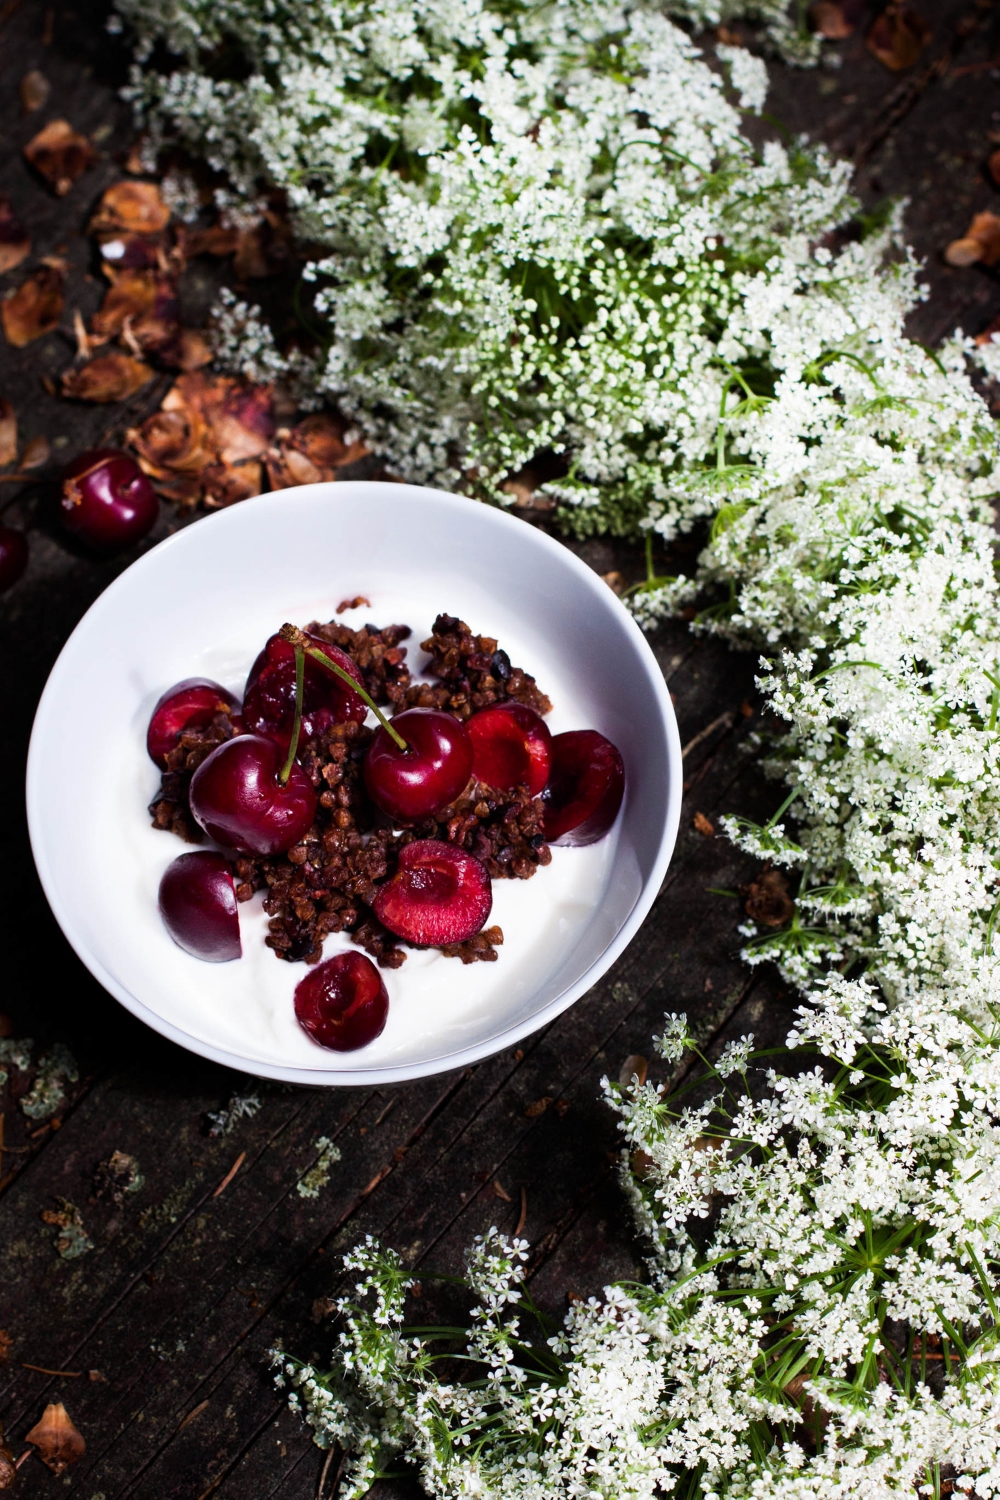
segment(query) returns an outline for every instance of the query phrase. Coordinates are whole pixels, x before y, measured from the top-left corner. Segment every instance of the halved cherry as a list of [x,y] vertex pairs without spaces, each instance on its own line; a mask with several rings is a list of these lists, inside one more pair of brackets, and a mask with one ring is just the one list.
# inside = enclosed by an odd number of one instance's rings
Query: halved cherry
[[473,746],[473,773],[477,780],[497,790],[511,791],[524,784],[532,797],[540,794],[548,782],[551,764],[551,734],[542,717],[532,708],[512,699],[478,710],[466,723]]
[[189,954],[210,962],[226,962],[242,957],[237,899],[230,865],[222,855],[205,851],[182,854],[168,866],[160,882],[158,904],[165,925],[173,940]]
[[[448,713],[432,709],[411,708],[391,719],[391,730],[381,727],[375,734],[364,761],[364,778],[369,794],[378,807],[390,817],[402,823],[415,823],[434,816],[458,797],[468,783],[473,763],[473,748],[467,727]],[[397,740],[400,735],[405,743],[401,749]]]
[[548,786],[542,795],[545,803],[543,830],[548,843],[579,846],[595,842],[605,835],[614,822],[622,802],[625,780],[621,755],[611,741],[592,729],[557,734],[551,741],[552,767]]
[[490,877],[484,865],[473,856],[439,840],[416,840],[400,849],[397,873],[378,889],[373,904],[376,915],[389,931],[413,944],[438,946],[466,941],[482,929],[491,911],[492,893]]
[[272,738],[259,735],[243,735],[222,743],[196,768],[188,794],[192,813],[201,827],[222,846],[243,853],[273,855],[286,851],[307,833],[315,817],[317,796],[304,771]]
[[371,960],[358,952],[345,952],[328,959],[309,971],[296,987],[294,999],[296,1018],[310,1037],[320,1045],[333,1050],[348,1051],[363,1047],[375,1039],[384,1029],[388,1012],[388,995],[382,978]]
[[235,714],[239,707],[239,701],[222,686],[208,679],[192,678],[180,682],[163,694],[155,706],[147,731],[147,750],[152,760],[162,768],[166,768],[166,756],[175,747],[183,730],[206,727],[218,712]]
[[[267,735],[287,746],[291,739],[295,710],[296,681],[295,648],[293,642],[276,633],[268,641],[251,668],[245,688],[243,714],[246,727],[253,732]],[[309,739],[334,724],[349,721],[363,722],[367,713],[366,703],[340,677],[309,653],[310,646],[319,650],[351,678],[360,682],[360,671],[343,651],[306,632],[298,632],[305,654],[302,733]]]

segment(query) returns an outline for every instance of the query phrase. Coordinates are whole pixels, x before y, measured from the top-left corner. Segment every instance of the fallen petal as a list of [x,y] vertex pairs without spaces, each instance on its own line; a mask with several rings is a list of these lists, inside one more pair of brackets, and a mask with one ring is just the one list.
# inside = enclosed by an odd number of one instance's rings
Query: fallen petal
[[154,183],[124,180],[113,185],[106,190],[88,228],[90,234],[155,234],[167,227],[170,217],[170,210],[163,200],[158,185]]
[[96,164],[98,156],[90,140],[76,131],[64,119],[57,119],[43,128],[24,148],[24,154],[29,163],[50,183],[57,195],[63,196],[81,175]]
[[15,461],[17,454],[17,420],[13,406],[6,400],[0,396],[0,467],[8,466]]
[[42,266],[0,303],[0,316],[7,341],[15,347],[22,347],[59,326],[64,306],[65,274],[50,266]]
[[107,403],[123,400],[132,395],[153,377],[154,372],[150,366],[119,350],[93,358],[82,367],[67,372],[61,379],[61,393],[68,398],[97,403]]
[[20,468],[27,470],[42,467],[49,461],[51,451],[48,439],[42,435],[38,435],[27,443],[22,454]]
[[23,228],[14,216],[9,201],[6,197],[0,196],[0,274],[15,268],[30,253],[30,240]]
[[37,1448],[39,1456],[57,1476],[81,1458],[87,1450],[84,1439],[75,1427],[62,1403],[48,1404],[39,1423],[26,1435],[24,1440]]

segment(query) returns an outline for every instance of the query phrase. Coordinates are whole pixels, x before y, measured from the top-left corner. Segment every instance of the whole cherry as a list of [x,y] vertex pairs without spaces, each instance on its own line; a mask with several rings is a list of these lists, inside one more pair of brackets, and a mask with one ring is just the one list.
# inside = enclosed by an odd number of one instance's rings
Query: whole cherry
[[370,797],[383,812],[400,823],[415,823],[434,816],[456,799],[468,783],[473,767],[473,745],[467,727],[449,714],[433,709],[411,708],[394,717],[390,725],[377,730],[364,761],[364,778]]
[[152,528],[158,516],[158,501],[150,481],[128,454],[112,449],[94,449],[79,455],[64,471],[60,511],[63,524],[68,531],[93,547],[106,552],[116,551],[144,537]]
[[537,796],[548,783],[551,764],[551,735],[543,719],[534,709],[515,700],[507,700],[478,710],[466,723],[473,747],[473,773],[477,780],[497,790],[510,791],[524,784],[531,796]]
[[27,539],[20,530],[0,524],[0,592],[4,592],[20,579],[27,565],[29,553]]
[[400,849],[396,874],[378,888],[373,903],[376,916],[389,931],[413,944],[434,946],[464,942],[480,931],[489,916],[492,905],[492,890],[490,877],[484,865],[472,855],[440,840],[425,839],[412,842]]
[[[303,699],[303,731],[310,739],[332,724],[350,721],[363,722],[367,713],[367,705],[360,693],[348,683],[360,685],[358,668],[342,650],[307,632],[296,631],[295,635],[306,654]],[[268,735],[287,745],[292,733],[295,710],[296,682],[295,645],[284,635],[280,633],[271,636],[251,667],[244,693],[244,722],[251,731]],[[338,668],[347,677],[347,681],[333,669]]]
[[165,926],[175,942],[193,956],[212,962],[226,962],[242,957],[237,901],[231,867],[223,856],[206,850],[180,855],[168,866],[160,882],[158,904]]
[[230,692],[216,682],[201,678],[191,678],[178,683],[164,693],[156,704],[147,729],[147,750],[152,760],[162,768],[166,767],[168,753],[174,749],[184,730],[202,728],[210,724],[217,713],[224,712],[235,718],[240,704]]
[[545,805],[543,829],[547,842],[563,845],[587,845],[601,839],[614,823],[623,799],[625,780],[623,759],[611,741],[594,730],[579,730],[556,735],[551,741],[552,765],[548,786],[542,794]]
[[311,969],[296,987],[294,999],[296,1018],[310,1037],[320,1045],[336,1051],[350,1051],[367,1045],[381,1033],[386,1023],[389,1003],[385,984],[371,960],[358,952],[343,952]]
[[303,770],[292,758],[290,765],[283,749],[274,739],[259,735],[240,735],[216,747],[197,768],[190,783],[189,798],[192,814],[206,833],[224,847],[244,854],[271,855],[282,853],[301,840],[313,823],[317,804],[316,794]]

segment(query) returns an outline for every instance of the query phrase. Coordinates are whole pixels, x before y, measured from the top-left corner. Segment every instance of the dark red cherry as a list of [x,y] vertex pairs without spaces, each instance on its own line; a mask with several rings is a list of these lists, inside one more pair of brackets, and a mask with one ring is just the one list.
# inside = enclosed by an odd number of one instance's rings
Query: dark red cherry
[[538,795],[548,783],[551,763],[551,735],[541,716],[533,709],[514,700],[508,700],[479,710],[466,722],[473,746],[473,773],[477,780],[495,789],[509,791],[524,784],[532,797]]
[[241,735],[218,746],[196,769],[188,791],[191,810],[199,825],[218,843],[237,852],[267,855],[282,853],[301,840],[312,825],[318,799],[301,766],[293,760],[286,784],[280,780],[286,753],[275,740],[259,735]]
[[183,730],[206,727],[219,712],[233,714],[239,707],[238,700],[222,686],[208,679],[192,678],[180,682],[163,694],[155,706],[147,731],[147,750],[152,760],[165,769],[167,754],[174,749]]
[[413,944],[438,946],[466,941],[480,931],[489,916],[492,905],[491,880],[485,866],[471,854],[438,840],[424,838],[405,846],[400,850],[396,875],[378,888],[373,904],[377,917],[389,931]]
[[294,1001],[296,1017],[309,1036],[323,1047],[338,1051],[350,1051],[367,1045],[383,1032],[388,1012],[388,994],[378,971],[370,959],[357,952],[345,952],[330,958],[309,971],[296,987]]
[[66,529],[95,548],[105,551],[115,551],[141,539],[151,530],[158,516],[158,501],[150,481],[128,454],[113,449],[95,449],[82,454],[64,470],[60,514]]
[[159,887],[159,909],[167,930],[178,945],[193,956],[212,962],[225,962],[242,957],[237,899],[229,862],[217,853],[202,851],[180,855],[166,868]]
[[378,807],[390,817],[401,823],[417,822],[433,817],[452,802],[465,788],[472,772],[473,748],[467,727],[449,714],[433,709],[413,708],[393,717],[391,723],[407,744],[405,751],[399,748],[385,728],[380,727],[371,743],[364,762],[364,778],[369,794]]
[[[287,746],[291,738],[294,720],[296,688],[295,647],[276,633],[269,639],[250,670],[244,694],[243,718],[250,732],[269,735]],[[305,655],[302,734],[309,739],[334,724],[349,721],[363,722],[368,710],[362,699],[322,663]],[[320,649],[353,678],[360,682],[360,671],[345,653],[316,636],[303,633],[305,642]]]
[[4,592],[20,579],[26,568],[29,554],[27,540],[23,533],[11,527],[0,525],[0,593]]
[[543,794],[545,806],[543,829],[547,842],[565,845],[587,845],[602,838],[615,821],[624,794],[624,766],[620,753],[611,742],[593,729],[562,733],[551,740],[552,767],[548,786]]

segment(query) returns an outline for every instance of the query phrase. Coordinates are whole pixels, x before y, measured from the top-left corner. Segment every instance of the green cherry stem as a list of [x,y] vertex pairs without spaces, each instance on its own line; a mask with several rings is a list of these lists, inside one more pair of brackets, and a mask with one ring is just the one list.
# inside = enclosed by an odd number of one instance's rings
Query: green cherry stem
[[309,638],[297,627],[287,624],[282,626],[279,635],[294,646],[297,651],[301,650],[331,671],[360,697],[369,709],[374,713],[380,724],[388,733],[400,750],[406,751],[409,747],[407,743],[382,712],[363,686],[318,647],[304,644]]
[[287,784],[297,752],[301,733],[304,692],[304,652],[302,646],[297,644],[294,646],[296,673],[295,711],[292,735],[286,760],[279,777],[282,786]]

